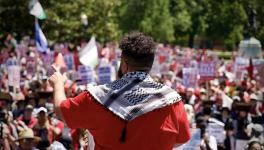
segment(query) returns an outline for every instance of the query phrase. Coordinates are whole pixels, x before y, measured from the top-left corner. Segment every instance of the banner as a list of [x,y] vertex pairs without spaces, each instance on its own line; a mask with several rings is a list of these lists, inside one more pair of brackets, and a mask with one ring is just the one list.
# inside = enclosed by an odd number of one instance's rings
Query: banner
[[200,77],[200,80],[205,81],[211,80],[215,78],[216,73],[215,62],[211,61],[206,61],[208,62],[199,62],[198,65],[198,69]]
[[183,68],[182,73],[183,71],[183,85],[187,88],[196,88],[198,81],[198,73],[197,69],[193,68]]
[[80,81],[77,83],[80,85],[85,85],[89,83],[94,82],[95,80],[92,68],[88,66],[85,66],[81,65],[79,66],[78,67],[78,77]]
[[98,69],[98,83],[100,84],[104,84],[112,82],[114,79],[113,80],[114,76],[114,68],[110,65],[106,65],[108,66],[100,66]]

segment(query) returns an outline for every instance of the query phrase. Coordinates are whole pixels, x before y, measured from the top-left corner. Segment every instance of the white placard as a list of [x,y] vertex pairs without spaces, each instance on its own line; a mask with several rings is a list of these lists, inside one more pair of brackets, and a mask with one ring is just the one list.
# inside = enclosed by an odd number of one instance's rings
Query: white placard
[[225,133],[224,126],[214,123],[209,123],[206,129],[206,132],[210,135],[214,136],[216,138],[217,144],[223,144],[226,136],[225,137]]
[[111,65],[107,65],[105,66],[100,66],[98,69],[98,80],[99,84],[104,84],[109,83],[113,81],[114,73],[114,69]]
[[191,138],[186,144],[179,146],[181,147],[173,148],[173,150],[198,150],[200,149],[201,137],[201,130],[197,128],[198,129],[190,129],[191,133]]
[[78,82],[80,85],[84,85],[89,83],[94,82],[94,76],[92,68],[88,66],[81,65],[79,66],[78,67],[78,77],[80,80],[80,82]]
[[193,68],[183,68],[183,84],[186,88],[193,87],[191,88],[196,88],[198,81],[198,73],[197,69]]
[[11,86],[16,87],[14,88],[19,88],[20,86],[20,67],[18,66],[8,66],[8,85]]
[[209,80],[214,79],[214,78],[216,74],[215,62],[211,61],[207,61],[209,62],[199,62],[198,65],[199,73],[201,81],[202,80]]
[[74,70],[74,58],[73,54],[66,54],[68,55],[64,55],[64,59],[67,66],[67,69],[70,70]]

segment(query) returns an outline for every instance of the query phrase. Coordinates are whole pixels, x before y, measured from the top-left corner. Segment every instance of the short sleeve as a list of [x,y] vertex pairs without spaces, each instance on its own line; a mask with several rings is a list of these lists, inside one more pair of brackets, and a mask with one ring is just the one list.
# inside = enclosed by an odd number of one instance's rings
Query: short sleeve
[[184,107],[184,105],[182,101],[178,102],[175,106],[174,104],[173,108],[176,118],[178,125],[178,134],[176,136],[176,143],[180,144],[185,143],[191,138],[189,123]]
[[61,112],[66,123],[70,128],[85,128],[89,127],[92,123],[93,116],[91,112],[94,114],[94,108],[96,104],[95,103],[92,96],[87,92],[82,92],[77,96],[73,98],[68,98],[70,99],[65,100],[61,103],[60,108]]

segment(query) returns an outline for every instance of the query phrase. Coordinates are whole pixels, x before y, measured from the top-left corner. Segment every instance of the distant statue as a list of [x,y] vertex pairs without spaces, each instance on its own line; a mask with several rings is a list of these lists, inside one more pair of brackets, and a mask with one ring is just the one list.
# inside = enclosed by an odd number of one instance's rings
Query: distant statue
[[257,13],[255,9],[254,10],[250,4],[248,7],[248,16],[247,29],[249,33],[250,34],[251,34],[255,35],[257,30],[256,19]]

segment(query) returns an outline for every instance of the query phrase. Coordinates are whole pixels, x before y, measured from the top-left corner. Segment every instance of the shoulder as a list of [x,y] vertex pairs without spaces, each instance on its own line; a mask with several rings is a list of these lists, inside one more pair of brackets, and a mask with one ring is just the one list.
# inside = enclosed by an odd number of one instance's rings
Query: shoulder
[[179,101],[171,105],[171,109],[175,112],[181,112],[179,111],[183,112],[181,111],[185,112],[184,104],[182,100]]
[[79,93],[76,97],[67,99],[75,102],[85,102],[90,101],[94,99],[93,96],[89,93],[91,92],[86,91],[82,91],[84,92]]

